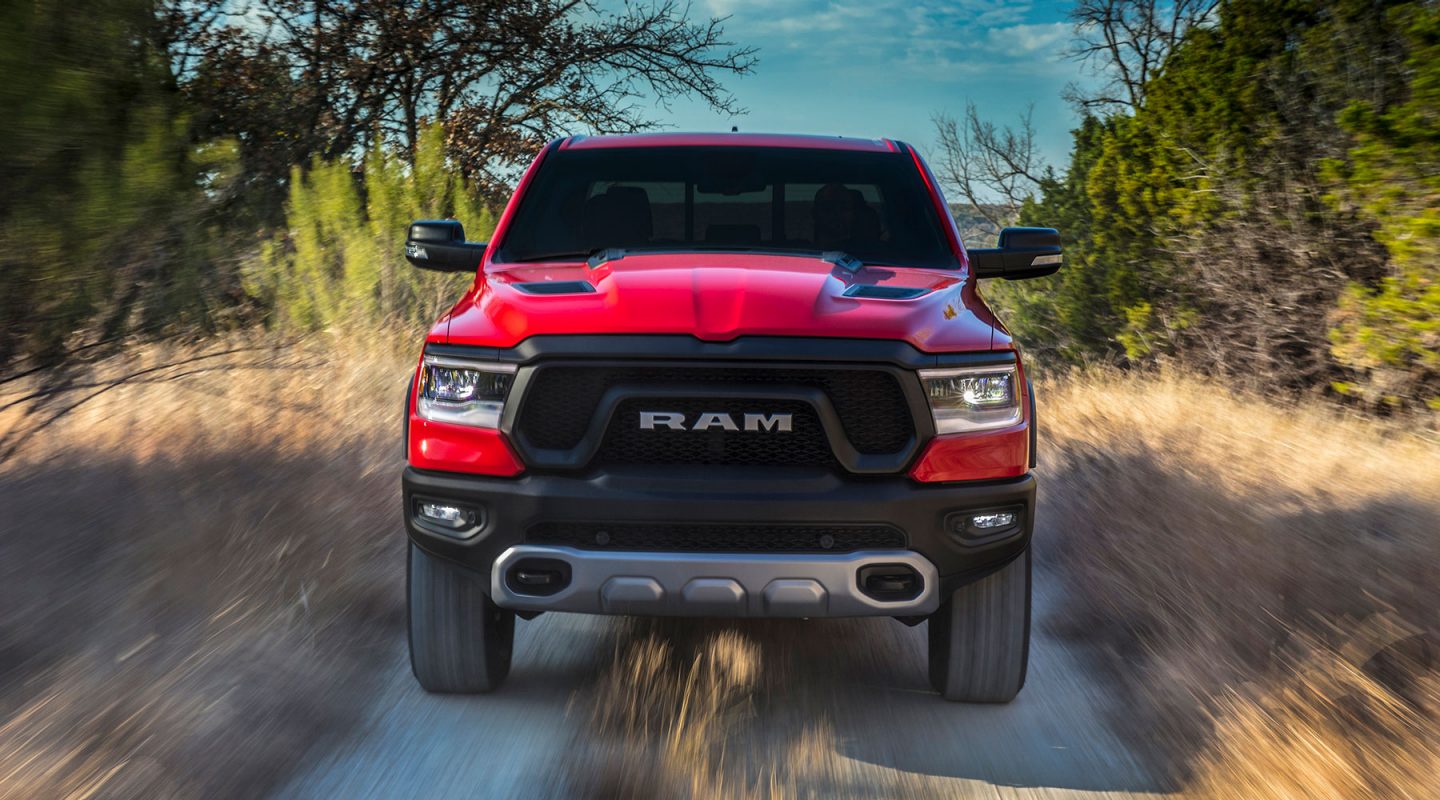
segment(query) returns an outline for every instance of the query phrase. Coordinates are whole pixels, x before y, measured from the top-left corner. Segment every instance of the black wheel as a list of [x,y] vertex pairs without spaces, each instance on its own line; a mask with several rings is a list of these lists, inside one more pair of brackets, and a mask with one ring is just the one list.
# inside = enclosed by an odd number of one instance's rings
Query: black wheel
[[1031,557],[1028,548],[1023,554],[999,570],[952,593],[928,622],[930,677],[932,685],[946,700],[979,703],[1007,703],[1015,697],[1024,685],[1027,670],[1031,608]]
[[411,542],[407,564],[409,649],[414,676],[426,691],[444,693],[484,693],[498,688],[509,672],[514,639],[515,613],[495,605],[484,591],[486,576],[429,555]]

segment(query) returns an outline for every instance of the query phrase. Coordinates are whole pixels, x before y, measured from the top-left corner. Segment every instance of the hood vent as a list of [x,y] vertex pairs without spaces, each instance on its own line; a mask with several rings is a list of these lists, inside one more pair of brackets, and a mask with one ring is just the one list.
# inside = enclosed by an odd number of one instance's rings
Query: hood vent
[[511,284],[517,289],[527,294],[540,295],[552,295],[590,293],[595,293],[595,288],[591,283],[584,281],[542,281],[538,282],[528,282]]
[[911,287],[887,286],[868,284],[857,284],[849,287],[843,292],[843,296],[876,299],[903,300],[912,299],[928,293],[930,289]]

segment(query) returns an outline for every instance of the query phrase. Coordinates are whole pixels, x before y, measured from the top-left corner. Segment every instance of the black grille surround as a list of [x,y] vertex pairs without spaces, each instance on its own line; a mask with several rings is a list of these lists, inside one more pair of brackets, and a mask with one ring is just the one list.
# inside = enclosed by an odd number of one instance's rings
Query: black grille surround
[[[894,473],[903,470],[930,432],[929,413],[914,372],[884,364],[837,364],[638,361],[546,361],[521,368],[507,403],[508,428],[502,423],[529,468],[572,470],[607,464],[644,465],[712,465],[806,467],[862,473]],[[639,414],[641,410],[684,413],[692,424],[702,412],[726,413],[739,423],[745,413],[791,413],[793,430],[640,430]]]
[[529,527],[526,536],[526,543],[564,546],[595,550],[661,552],[788,552],[842,553],[873,549],[904,549],[908,538],[897,528],[887,525],[815,524],[798,525],[750,523],[542,522]]
[[801,369],[716,366],[595,366],[559,365],[540,369],[526,391],[518,422],[527,439],[538,448],[569,449],[577,446],[587,430],[596,405],[606,390],[618,385],[641,386],[684,385],[769,388],[779,386],[818,389],[830,399],[853,446],[861,453],[880,454],[897,452],[915,432],[897,377],[886,371],[867,369]]

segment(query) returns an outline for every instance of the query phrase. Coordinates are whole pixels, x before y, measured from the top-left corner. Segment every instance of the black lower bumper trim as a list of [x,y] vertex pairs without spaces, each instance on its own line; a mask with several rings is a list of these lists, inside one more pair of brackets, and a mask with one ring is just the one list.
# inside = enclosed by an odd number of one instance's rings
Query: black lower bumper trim
[[[652,528],[669,524],[682,530],[692,526],[882,526],[902,532],[908,548],[934,563],[947,590],[1022,553],[1031,536],[1036,482],[1033,475],[1001,482],[922,484],[905,477],[855,478],[830,473],[711,468],[641,469],[588,476],[531,474],[515,478],[496,478],[405,469],[403,480],[406,509],[413,508],[412,497],[447,498],[483,509],[484,527],[467,539],[452,538],[417,524],[407,511],[406,524],[411,539],[428,552],[486,573],[505,548],[526,543],[531,531],[553,530],[556,525],[592,526],[599,523]],[[998,507],[1022,508],[1023,519],[1010,537],[977,543],[946,529],[946,520],[957,513]]]

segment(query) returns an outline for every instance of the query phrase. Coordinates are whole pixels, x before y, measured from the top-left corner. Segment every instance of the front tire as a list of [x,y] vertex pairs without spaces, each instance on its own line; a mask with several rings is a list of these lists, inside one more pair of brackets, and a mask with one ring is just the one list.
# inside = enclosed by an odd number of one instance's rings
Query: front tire
[[514,640],[515,612],[495,605],[483,590],[486,576],[429,555],[411,542],[407,563],[409,647],[412,669],[420,685],[428,692],[469,694],[489,692],[499,687],[509,672]]
[[930,682],[946,700],[976,703],[1009,703],[1023,687],[1027,673],[1031,611],[1031,555],[1028,548],[1023,554],[995,572],[978,581],[955,590],[928,621]]

